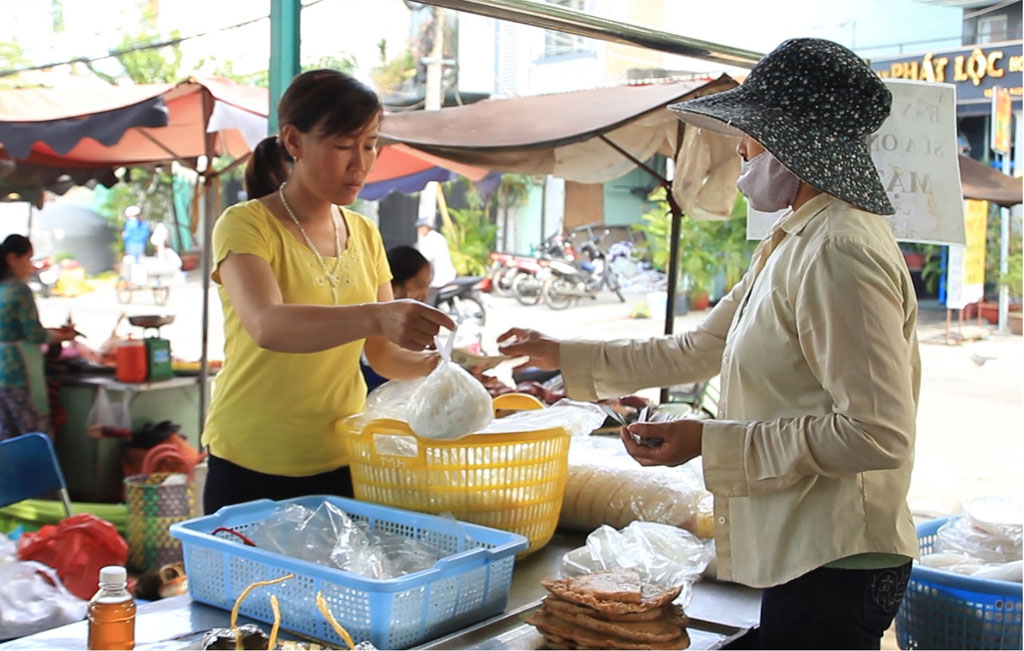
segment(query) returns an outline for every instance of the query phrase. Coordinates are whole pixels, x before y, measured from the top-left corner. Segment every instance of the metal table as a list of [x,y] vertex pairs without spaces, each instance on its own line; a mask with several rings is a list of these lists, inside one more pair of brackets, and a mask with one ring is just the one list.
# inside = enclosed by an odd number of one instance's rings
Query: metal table
[[[136,622],[136,649],[159,648],[195,648],[196,634],[214,628],[227,627],[229,612],[193,602],[186,595],[139,606]],[[686,613],[692,618],[712,622],[734,629],[749,629],[757,626],[759,619],[760,591],[740,585],[703,580],[695,586],[693,600]],[[583,544],[584,535],[557,533],[547,546],[516,564],[507,610],[510,614],[520,610],[546,595],[546,591],[540,584],[541,579],[558,576],[561,559],[565,553]],[[12,649],[86,649],[87,623],[83,621],[1,644],[0,651]],[[250,621],[240,616],[242,624]]]

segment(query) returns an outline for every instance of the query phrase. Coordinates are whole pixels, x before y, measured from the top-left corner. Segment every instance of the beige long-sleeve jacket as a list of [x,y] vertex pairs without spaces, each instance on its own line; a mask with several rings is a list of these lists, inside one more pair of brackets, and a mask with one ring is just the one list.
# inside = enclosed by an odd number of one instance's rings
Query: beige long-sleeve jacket
[[839,559],[873,552],[918,557],[918,542],[906,499],[912,469],[920,370],[916,325],[917,299],[904,260],[885,219],[822,193],[781,219],[758,249],[746,277],[711,312],[699,328],[679,336],[605,342],[564,342],[561,347],[562,367],[569,395],[580,400],[622,395],[639,389],[708,379],[721,372],[722,395],[720,419],[704,422],[702,455],[707,487],[715,496],[715,529],[719,577],[762,588],[780,584]]

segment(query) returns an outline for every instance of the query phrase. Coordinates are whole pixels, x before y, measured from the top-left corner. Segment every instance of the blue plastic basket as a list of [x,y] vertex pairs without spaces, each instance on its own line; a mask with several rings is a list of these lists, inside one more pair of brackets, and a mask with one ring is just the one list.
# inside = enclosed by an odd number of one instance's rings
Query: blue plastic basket
[[[516,554],[528,548],[526,537],[477,525],[331,496],[311,496],[279,502],[261,500],[220,509],[217,513],[171,526],[171,534],[181,539],[190,592],[193,600],[229,610],[240,593],[253,582],[271,580],[294,572],[295,579],[251,591],[239,611],[256,620],[269,623],[274,620],[268,597],[276,593],[282,611],[282,629],[344,647],[343,643],[316,608],[316,594],[321,590],[335,617],[357,641],[369,640],[380,649],[404,649],[503,612],[508,598]],[[325,501],[337,506],[354,519],[367,522],[375,530],[418,539],[452,553],[427,570],[392,579],[374,579],[244,545],[233,538],[221,538],[210,533],[223,526],[243,534],[268,517],[281,504],[296,503],[313,510]]]
[[[928,567],[915,563],[903,602],[896,618],[898,644],[901,649],[1020,649],[1022,640],[1022,589],[1021,583],[977,578]],[[948,519],[942,518],[924,523],[916,527],[922,554],[932,553],[938,529]]]

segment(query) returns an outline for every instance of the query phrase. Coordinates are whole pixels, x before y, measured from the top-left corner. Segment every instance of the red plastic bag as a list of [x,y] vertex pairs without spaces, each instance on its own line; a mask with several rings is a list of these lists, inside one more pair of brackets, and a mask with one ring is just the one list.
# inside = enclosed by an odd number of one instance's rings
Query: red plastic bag
[[38,531],[23,534],[18,540],[18,555],[21,560],[34,560],[54,568],[69,591],[83,599],[89,600],[97,590],[100,568],[110,565],[125,565],[129,551],[127,543],[118,533],[114,525],[92,514],[78,514],[65,519],[55,525],[46,525]]

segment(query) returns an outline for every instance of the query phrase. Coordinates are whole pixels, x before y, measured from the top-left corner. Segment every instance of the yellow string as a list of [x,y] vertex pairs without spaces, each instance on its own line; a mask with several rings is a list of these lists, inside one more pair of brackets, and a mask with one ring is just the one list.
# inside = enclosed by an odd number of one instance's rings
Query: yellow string
[[256,582],[248,586],[237,598],[231,611],[230,620],[230,629],[235,633],[236,646],[236,650],[243,649],[241,633],[237,626],[237,620],[240,607],[245,598],[254,588],[280,583],[296,576],[293,574],[288,574],[277,579],[265,581]]
[[274,616],[274,620],[268,642],[267,649],[275,649],[281,621],[281,614],[277,597],[273,593],[270,597],[270,603]]
[[353,640],[346,630],[334,617],[330,610],[322,592],[318,592],[316,598],[316,603],[318,608],[328,622],[347,645],[349,649],[354,649],[355,645]]

